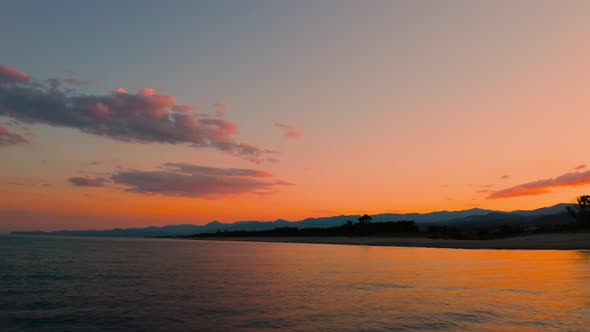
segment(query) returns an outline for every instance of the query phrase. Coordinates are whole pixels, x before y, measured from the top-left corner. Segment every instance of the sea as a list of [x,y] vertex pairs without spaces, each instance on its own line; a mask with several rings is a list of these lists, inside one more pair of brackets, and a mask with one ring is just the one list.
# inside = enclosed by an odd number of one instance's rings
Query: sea
[[209,241],[190,240],[1,236],[0,241],[0,331],[11,331],[590,331],[590,251],[529,250],[473,250],[308,244]]

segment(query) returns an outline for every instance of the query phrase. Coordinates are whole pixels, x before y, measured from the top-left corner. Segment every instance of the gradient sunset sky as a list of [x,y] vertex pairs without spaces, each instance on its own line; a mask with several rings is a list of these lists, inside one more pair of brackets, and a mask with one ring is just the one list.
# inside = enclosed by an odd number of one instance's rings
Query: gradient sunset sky
[[15,230],[102,229],[185,223],[203,224],[212,221],[295,219],[344,214],[462,210],[476,207],[502,210],[531,209],[574,200],[577,195],[590,193],[590,80],[590,1],[217,1],[3,1],[0,19],[0,233]]

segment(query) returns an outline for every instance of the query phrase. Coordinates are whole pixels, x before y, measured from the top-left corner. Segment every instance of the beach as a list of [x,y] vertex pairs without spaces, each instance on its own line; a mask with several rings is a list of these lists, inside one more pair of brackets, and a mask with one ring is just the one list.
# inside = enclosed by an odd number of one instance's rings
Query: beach
[[585,250],[590,249],[590,233],[552,233],[548,234],[531,235],[490,240],[467,240],[445,239],[434,239],[425,237],[361,236],[357,237],[333,236],[283,237],[232,237],[190,238],[196,240],[221,241],[277,242],[294,243],[327,244],[350,245],[385,246],[414,247],[439,248],[472,249],[512,249],[535,250]]

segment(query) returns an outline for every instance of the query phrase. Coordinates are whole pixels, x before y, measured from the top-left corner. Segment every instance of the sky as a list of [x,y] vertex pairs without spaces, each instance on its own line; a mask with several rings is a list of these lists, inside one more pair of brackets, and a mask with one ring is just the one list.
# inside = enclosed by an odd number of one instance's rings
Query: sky
[[572,201],[590,191],[590,147],[586,142],[590,117],[590,43],[585,42],[590,31],[590,1],[349,1],[345,0],[283,1],[3,1],[0,27],[0,233],[17,230],[102,229],[218,221],[298,219],[329,215],[396,212],[422,212],[479,208],[502,210],[531,209]]

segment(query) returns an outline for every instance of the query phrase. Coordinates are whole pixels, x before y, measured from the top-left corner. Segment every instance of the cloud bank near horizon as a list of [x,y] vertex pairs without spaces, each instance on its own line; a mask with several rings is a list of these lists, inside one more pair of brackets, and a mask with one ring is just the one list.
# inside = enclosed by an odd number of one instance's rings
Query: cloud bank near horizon
[[[518,185],[504,189],[492,192],[486,199],[494,199],[539,195],[549,193],[551,188],[562,187],[572,187],[586,185],[590,185],[590,170],[582,172],[580,171],[567,173],[554,178],[539,180]],[[585,169],[585,164],[584,167],[576,168],[577,169]]]
[[[130,93],[120,88],[106,94],[84,94],[74,89],[60,89],[62,82],[56,79],[49,79],[43,82],[34,82],[29,74],[7,66],[0,65],[0,115],[7,116],[27,124],[41,123],[61,127],[74,128],[88,134],[102,136],[125,142],[152,143],[185,144],[195,147],[204,147],[211,148],[243,158],[256,163],[264,161],[266,155],[273,152],[236,140],[237,125],[223,118],[223,106],[217,106],[214,114],[197,114],[194,107],[178,104],[174,96],[158,92],[150,88],[141,89],[136,93]],[[67,85],[78,85],[78,81],[64,81]]]
[[247,193],[260,194],[270,194],[276,192],[278,187],[293,184],[275,179],[270,173],[258,170],[235,168],[218,168],[182,163],[166,163],[158,170],[152,171],[130,170],[117,172],[111,176],[111,180],[116,184],[125,186],[128,192],[147,194],[156,194],[168,196],[174,196],[204,198],[210,199]]

